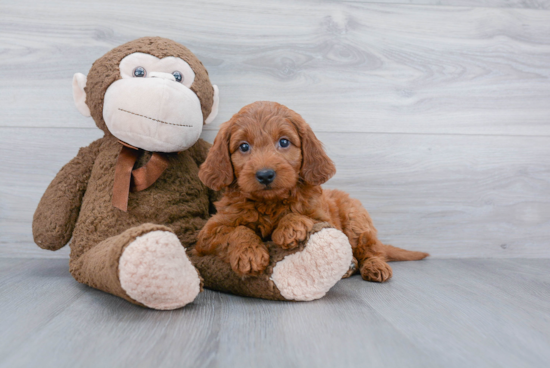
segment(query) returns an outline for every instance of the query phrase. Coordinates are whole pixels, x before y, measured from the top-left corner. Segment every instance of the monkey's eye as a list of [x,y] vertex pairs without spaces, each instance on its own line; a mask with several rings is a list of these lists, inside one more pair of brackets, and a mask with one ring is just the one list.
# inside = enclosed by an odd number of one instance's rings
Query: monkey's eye
[[239,146],[239,150],[244,153],[249,151],[250,149],[249,143],[245,142],[243,143]]
[[284,148],[289,147],[290,143],[290,141],[289,140],[285,138],[281,138],[279,141],[279,143],[280,147]]
[[171,74],[176,78],[174,79],[178,82],[182,82],[184,78],[183,79],[183,75],[182,73],[178,71],[175,71]]
[[133,71],[133,76],[136,77],[145,77],[147,72],[146,71],[144,67],[138,66]]

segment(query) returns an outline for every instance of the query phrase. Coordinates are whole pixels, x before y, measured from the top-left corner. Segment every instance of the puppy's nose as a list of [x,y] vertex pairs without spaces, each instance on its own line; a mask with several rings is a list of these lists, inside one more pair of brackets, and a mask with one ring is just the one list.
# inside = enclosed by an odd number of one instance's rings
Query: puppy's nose
[[270,169],[263,169],[265,170],[260,170],[256,172],[256,177],[258,181],[262,184],[266,185],[272,183],[276,175],[275,171]]

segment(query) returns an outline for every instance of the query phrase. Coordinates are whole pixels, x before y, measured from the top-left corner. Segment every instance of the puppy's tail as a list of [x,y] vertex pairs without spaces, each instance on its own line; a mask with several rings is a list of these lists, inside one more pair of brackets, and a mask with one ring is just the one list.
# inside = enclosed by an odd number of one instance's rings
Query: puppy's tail
[[386,254],[386,258],[388,262],[397,261],[409,261],[420,260],[425,258],[429,256],[429,254],[424,252],[407,250],[392,246],[393,245],[384,245],[384,249]]

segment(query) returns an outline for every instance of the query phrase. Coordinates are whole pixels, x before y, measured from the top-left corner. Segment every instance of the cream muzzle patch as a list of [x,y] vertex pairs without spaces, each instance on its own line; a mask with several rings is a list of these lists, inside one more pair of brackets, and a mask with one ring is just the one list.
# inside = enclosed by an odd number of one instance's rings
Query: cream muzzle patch
[[105,94],[103,112],[104,121],[112,134],[119,139],[131,145],[148,151],[161,152],[175,152],[182,151],[192,146],[198,139],[202,131],[203,119],[200,101],[194,92],[190,88],[194,80],[195,74],[187,63],[181,59],[173,57],[159,59],[151,55],[139,53],[134,53],[124,58],[120,64],[121,78],[110,85]]
[[171,125],[180,126],[191,127],[193,126],[181,124],[177,124],[166,122],[156,119],[142,115],[129,111],[119,108],[119,110],[125,112],[148,119],[158,122]]

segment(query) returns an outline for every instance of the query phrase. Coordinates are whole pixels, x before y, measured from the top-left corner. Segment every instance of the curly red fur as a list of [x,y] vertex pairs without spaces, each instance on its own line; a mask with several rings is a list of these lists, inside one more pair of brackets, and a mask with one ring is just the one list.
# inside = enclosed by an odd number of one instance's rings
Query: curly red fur
[[[273,102],[257,102],[244,107],[227,122],[222,125],[206,160],[200,168],[199,177],[208,186],[217,190],[225,188],[223,199],[216,203],[217,213],[208,222],[199,234],[196,249],[199,255],[217,254],[231,264],[233,270],[240,275],[255,275],[262,272],[269,263],[269,256],[263,242],[269,240],[284,248],[292,248],[304,241],[316,222],[328,222],[348,236],[362,276],[366,280],[382,282],[390,278],[393,272],[386,261],[423,259],[428,253],[409,251],[383,244],[377,239],[377,232],[368,213],[358,200],[350,198],[347,193],[336,190],[323,190],[320,186],[336,173],[335,167],[311,129],[300,115],[284,106]],[[260,183],[256,176],[258,170],[272,170],[276,173],[273,182],[266,184]],[[289,140],[289,147],[283,147],[281,139]],[[241,148],[244,142],[250,148],[244,152]]]

